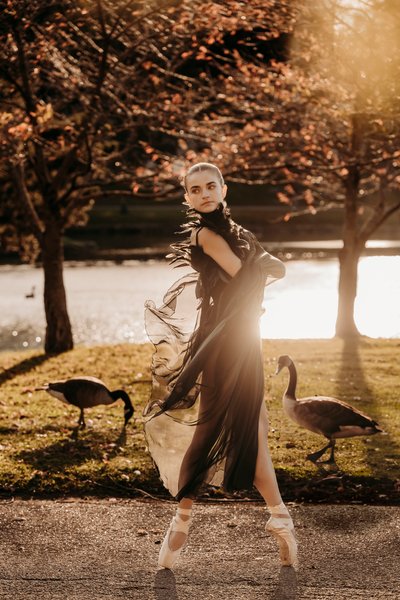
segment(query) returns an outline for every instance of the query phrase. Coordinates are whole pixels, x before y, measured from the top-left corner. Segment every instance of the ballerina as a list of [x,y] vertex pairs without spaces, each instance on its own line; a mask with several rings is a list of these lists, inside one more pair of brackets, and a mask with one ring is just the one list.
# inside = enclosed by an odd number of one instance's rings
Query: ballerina
[[190,266],[196,270],[182,277],[168,291],[160,308],[156,308],[152,302],[146,302],[145,320],[148,336],[155,346],[152,362],[152,395],[144,413],[146,418],[145,429],[149,449],[165,486],[178,501],[178,507],[161,546],[158,563],[160,567],[173,569],[188,536],[193,504],[202,484],[220,485],[228,492],[249,489],[255,485],[266,502],[271,516],[266,525],[266,530],[275,536],[279,544],[281,564],[296,565],[297,547],[292,519],[281,497],[267,443],[268,418],[264,400],[264,380],[259,321],[265,286],[285,275],[284,263],[263,250],[253,234],[235,223],[231,218],[225,201],[227,187],[218,168],[211,163],[197,163],[190,168],[183,179],[189,220],[183,227],[186,238],[172,246],[171,263],[176,266]]

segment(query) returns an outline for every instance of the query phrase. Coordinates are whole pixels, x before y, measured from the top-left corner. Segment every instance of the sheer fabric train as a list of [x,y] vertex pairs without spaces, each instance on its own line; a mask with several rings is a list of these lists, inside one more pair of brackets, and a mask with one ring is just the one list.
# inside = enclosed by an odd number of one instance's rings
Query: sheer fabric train
[[181,265],[189,264],[197,270],[182,277],[172,285],[165,295],[163,305],[157,308],[151,300],[146,303],[145,323],[148,336],[155,348],[152,360],[152,390],[149,402],[144,412],[147,444],[164,485],[176,499],[196,494],[202,483],[222,486],[227,491],[250,489],[253,484],[258,445],[258,423],[260,410],[264,395],[264,379],[259,324],[264,287],[284,275],[284,264],[263,250],[251,233],[236,225],[222,208],[215,214],[191,223],[192,228],[206,226],[214,228],[223,235],[242,261],[242,269],[231,279],[197,246],[191,246],[188,241],[176,245],[173,257]]

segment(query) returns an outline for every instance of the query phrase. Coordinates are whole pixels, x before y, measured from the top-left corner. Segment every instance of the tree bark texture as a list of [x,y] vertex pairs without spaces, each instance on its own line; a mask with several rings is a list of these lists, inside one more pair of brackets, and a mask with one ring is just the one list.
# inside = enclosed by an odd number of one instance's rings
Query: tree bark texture
[[46,224],[46,229],[43,233],[41,246],[42,252],[42,258],[44,273],[44,302],[46,319],[45,352],[53,354],[64,352],[73,348],[73,342],[71,326],[67,310],[66,296],[63,277],[63,255],[62,232],[58,224],[55,222]]
[[339,276],[338,299],[338,308],[336,324],[336,336],[343,338],[347,338],[360,335],[355,323],[354,316],[354,307],[357,294],[358,266],[359,259],[365,244],[361,239],[357,228],[358,194],[359,176],[356,166],[350,170],[346,188],[345,213],[343,235],[343,246],[339,253]]
[[354,307],[357,294],[357,279],[358,263],[360,254],[354,246],[348,247],[345,244],[339,253],[339,265],[340,269],[339,278],[339,287],[338,308],[336,324],[336,336],[343,338],[347,338],[360,335],[354,320]]

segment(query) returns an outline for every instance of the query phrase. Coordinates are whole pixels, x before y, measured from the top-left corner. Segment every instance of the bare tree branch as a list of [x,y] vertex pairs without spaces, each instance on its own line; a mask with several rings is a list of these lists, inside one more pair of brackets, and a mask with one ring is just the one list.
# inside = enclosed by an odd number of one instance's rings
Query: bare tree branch
[[22,210],[28,217],[28,225],[32,230],[36,237],[40,240],[44,230],[44,226],[39,217],[26,186],[25,181],[25,174],[23,166],[20,162],[15,162],[10,167],[14,183],[16,187],[18,200],[19,200]]

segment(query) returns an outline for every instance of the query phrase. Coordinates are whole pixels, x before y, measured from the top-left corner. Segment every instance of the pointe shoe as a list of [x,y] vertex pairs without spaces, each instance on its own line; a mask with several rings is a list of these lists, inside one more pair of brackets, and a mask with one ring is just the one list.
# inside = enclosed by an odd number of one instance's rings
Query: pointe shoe
[[298,563],[297,554],[297,542],[294,533],[294,528],[292,520],[289,515],[278,515],[280,516],[272,515],[266,525],[266,531],[274,535],[279,545],[279,552],[281,564],[285,566],[290,566],[297,567]]
[[[172,569],[176,563],[186,542],[186,539],[178,549],[172,550],[169,543],[171,533],[176,532],[180,532],[188,536],[189,529],[191,522],[191,509],[184,509],[178,508],[171,522],[162,544],[159,555],[158,562],[158,566],[164,568]],[[189,516],[189,519],[185,520],[181,519],[181,515]]]

